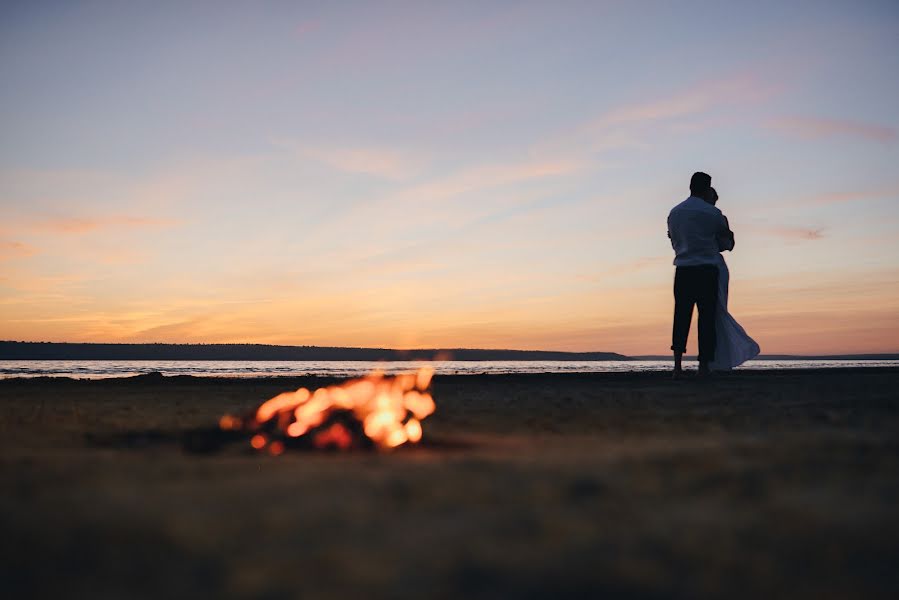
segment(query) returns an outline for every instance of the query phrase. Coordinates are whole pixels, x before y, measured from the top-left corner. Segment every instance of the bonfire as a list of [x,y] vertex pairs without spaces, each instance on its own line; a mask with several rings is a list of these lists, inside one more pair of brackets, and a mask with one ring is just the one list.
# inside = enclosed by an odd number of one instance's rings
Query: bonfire
[[254,450],[278,456],[290,448],[331,449],[335,450],[374,449],[384,450],[419,442],[422,437],[422,420],[435,411],[435,404],[429,390],[433,373],[432,368],[424,367],[414,373],[386,376],[378,372],[359,379],[310,391],[305,388],[282,393],[266,401],[245,416],[225,415],[219,420],[220,431],[247,437]]

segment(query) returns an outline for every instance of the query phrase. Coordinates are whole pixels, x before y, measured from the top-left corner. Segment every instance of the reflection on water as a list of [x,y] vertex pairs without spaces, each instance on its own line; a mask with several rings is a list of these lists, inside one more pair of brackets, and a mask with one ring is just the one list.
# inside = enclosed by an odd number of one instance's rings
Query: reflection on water
[[[434,368],[437,374],[475,374],[662,371],[672,369],[672,362],[664,360],[606,361],[410,361],[384,362],[352,361],[98,361],[59,360],[55,361],[16,361],[2,360],[0,364],[0,378],[49,376],[92,379],[130,376],[158,371],[167,376],[181,375],[231,377],[260,377],[312,375],[346,377],[357,377],[377,369],[388,374],[413,371],[426,364]],[[756,360],[747,362],[741,369],[777,369],[899,366],[899,360]]]

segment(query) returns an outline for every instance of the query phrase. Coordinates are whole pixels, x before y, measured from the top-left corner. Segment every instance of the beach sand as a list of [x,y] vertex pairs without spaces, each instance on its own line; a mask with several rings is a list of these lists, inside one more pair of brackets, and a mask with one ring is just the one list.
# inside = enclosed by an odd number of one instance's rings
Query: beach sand
[[321,378],[264,379],[139,378],[93,381],[46,379],[0,381],[0,592],[6,598],[455,598],[700,597],[887,598],[899,595],[899,368],[732,373],[709,382],[668,380],[663,373],[448,376],[434,378],[437,412],[424,423],[430,445],[387,453],[257,455],[238,445],[210,455],[188,454],[173,437],[103,438],[115,432],[169,432],[214,425],[223,413],[244,411],[278,392],[332,382]]

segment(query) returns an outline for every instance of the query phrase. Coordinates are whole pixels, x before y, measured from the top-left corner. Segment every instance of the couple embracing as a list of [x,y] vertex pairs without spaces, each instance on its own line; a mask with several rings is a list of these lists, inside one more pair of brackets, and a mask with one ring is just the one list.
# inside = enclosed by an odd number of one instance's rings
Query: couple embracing
[[702,172],[695,172],[690,181],[690,196],[671,210],[668,219],[668,235],[675,253],[674,264],[676,268],[674,287],[675,305],[671,348],[674,353],[674,378],[682,376],[682,357],[685,352],[694,306],[698,308],[699,375],[706,376],[712,371],[729,370],[758,355],[761,349],[729,313],[727,307],[729,272],[721,252],[733,250],[735,243],[734,235],[725,216],[716,206],[718,196],[711,184],[711,176]]

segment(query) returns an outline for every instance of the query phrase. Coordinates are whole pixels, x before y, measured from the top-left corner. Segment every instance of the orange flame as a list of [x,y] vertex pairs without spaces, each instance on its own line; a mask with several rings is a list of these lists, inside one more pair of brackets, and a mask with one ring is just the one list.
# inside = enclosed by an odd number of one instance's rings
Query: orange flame
[[327,429],[318,433],[314,439],[314,445],[318,448],[323,448],[334,447],[341,450],[349,449],[352,445],[353,440],[352,435],[344,426],[339,423],[334,423]]
[[[226,414],[220,421],[221,430],[243,430],[254,434],[250,441],[251,447],[277,455],[283,453],[292,440],[308,435],[312,445],[317,448],[333,448],[343,450],[353,447],[355,439],[363,435],[379,449],[393,448],[408,443],[418,443],[422,437],[421,421],[435,411],[435,404],[429,390],[434,370],[426,366],[415,373],[386,377],[378,371],[364,378],[312,391],[302,388],[292,392],[284,392],[262,403],[251,417],[244,419]],[[345,417],[355,423],[343,423],[338,419]],[[360,431],[354,439],[354,430]],[[267,432],[271,440],[262,432]]]

